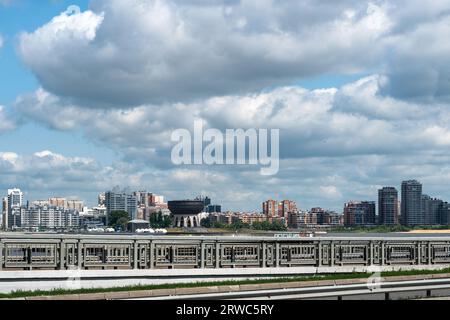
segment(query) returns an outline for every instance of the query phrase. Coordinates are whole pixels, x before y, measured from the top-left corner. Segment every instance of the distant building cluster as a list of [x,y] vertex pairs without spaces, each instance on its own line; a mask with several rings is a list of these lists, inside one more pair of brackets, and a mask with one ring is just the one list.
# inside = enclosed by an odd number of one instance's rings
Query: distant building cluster
[[251,213],[235,212],[215,213],[210,215],[210,219],[212,223],[219,223],[231,225],[231,224],[239,222],[251,225],[255,223],[267,222],[271,223],[276,222],[282,223],[287,227],[294,229],[322,226],[338,226],[343,224],[343,220],[342,215],[322,208],[313,208],[309,211],[303,211],[299,210],[295,201],[289,200],[278,201],[270,199],[262,203],[262,213]]
[[[24,193],[18,188],[7,190],[7,196],[2,199],[2,211],[0,217],[0,225],[4,230],[45,231],[65,231],[88,230],[103,228],[109,225],[108,217],[114,212],[120,211],[128,214],[129,221],[137,225],[147,225],[153,219],[160,219],[160,216],[171,216],[174,227],[197,227],[203,219],[208,218],[210,223],[230,224],[241,223],[251,225],[264,222],[280,223],[289,228],[294,229],[343,226],[348,227],[367,227],[379,225],[393,226],[397,225],[418,226],[450,225],[450,203],[424,194],[422,184],[416,180],[402,181],[400,197],[398,190],[393,186],[384,187],[378,190],[378,207],[376,201],[350,201],[344,204],[343,213],[338,213],[318,207],[305,211],[300,209],[295,201],[289,200],[278,201],[270,199],[262,203],[262,212],[222,212],[222,206],[211,202],[211,198],[202,196],[192,201],[180,201],[184,206],[175,206],[177,201],[166,202],[164,196],[145,191],[136,191],[132,192],[118,188],[99,194],[97,206],[88,209],[82,200],[53,197],[44,200],[24,201]],[[196,202],[195,216],[183,209]],[[169,210],[170,202],[178,209],[176,214]],[[159,217],[154,215],[160,213]]]
[[422,184],[416,180],[402,181],[401,188],[401,199],[395,187],[384,187],[378,191],[378,215],[375,214],[375,202],[369,201],[355,202],[355,201],[345,204],[344,211],[344,222],[345,226],[359,226],[382,225],[391,226],[400,224],[406,226],[425,226],[450,225],[450,204],[440,199],[433,198],[427,195],[422,193]]
[[295,229],[309,227],[316,227],[321,226],[326,227],[341,226],[343,223],[343,216],[333,211],[328,210],[321,208],[313,208],[309,211],[302,211],[294,212],[290,213],[288,222],[288,226]]
[[198,198],[203,201],[204,205],[204,212],[207,213],[221,213],[222,211],[222,205],[212,204],[211,200],[212,199],[207,196],[205,197],[202,196]]
[[64,198],[51,198],[47,200],[40,200],[25,204],[23,192],[17,188],[8,190],[7,195],[2,201],[2,220],[3,228],[7,230],[45,231],[49,230],[60,231],[78,230],[80,225],[80,217],[79,212],[84,208],[84,202],[77,200],[68,200]]
[[226,212],[222,213],[213,213],[209,214],[209,219],[212,224],[218,223],[227,225],[231,225],[237,223],[241,223],[251,225],[255,223],[267,222],[282,221],[284,224],[284,220],[276,217],[267,217],[266,215],[256,212]]
[[[170,211],[164,197],[147,191],[128,191],[116,187],[111,190],[98,195],[98,202],[96,206],[89,208],[85,206],[84,201],[59,197],[53,197],[43,200],[24,201],[24,193],[19,188],[7,190],[7,197],[2,198],[2,211],[0,215],[0,229],[11,231],[59,231],[64,232],[86,230],[106,230],[110,223],[109,218],[112,212],[127,212],[129,221],[132,226],[148,226],[154,214],[160,214],[164,216],[171,216]],[[197,220],[200,221],[210,214],[208,213],[221,212],[221,205],[212,204],[210,197],[201,197],[204,207],[202,212],[198,214]]]

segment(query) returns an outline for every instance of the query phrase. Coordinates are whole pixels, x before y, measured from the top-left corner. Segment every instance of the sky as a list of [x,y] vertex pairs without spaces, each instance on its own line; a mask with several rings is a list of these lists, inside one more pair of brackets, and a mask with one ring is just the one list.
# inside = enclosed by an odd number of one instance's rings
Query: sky
[[[292,199],[304,210],[319,206],[341,212],[345,202],[352,200],[377,200],[377,189],[386,186],[400,186],[402,180],[417,179],[424,184],[424,193],[450,201],[450,59],[450,3],[446,0],[427,2],[415,0],[380,1],[274,0],[0,0],[0,193],[12,187],[20,187],[28,200],[60,196],[83,199],[90,205],[94,205],[98,194],[117,185],[164,195],[169,199],[191,198],[201,194],[208,195],[226,210],[261,210],[261,203],[268,199]],[[276,176],[262,176],[256,166],[176,166],[171,162],[172,132],[179,128],[191,129],[196,120],[203,120],[208,128],[227,129],[280,129],[280,170]]]

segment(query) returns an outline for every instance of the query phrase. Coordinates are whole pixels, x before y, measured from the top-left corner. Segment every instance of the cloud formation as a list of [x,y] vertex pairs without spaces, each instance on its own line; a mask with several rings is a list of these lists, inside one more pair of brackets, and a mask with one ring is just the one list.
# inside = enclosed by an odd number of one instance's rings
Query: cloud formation
[[70,99],[63,99],[40,89],[34,93],[20,97],[17,101],[15,107],[25,118],[33,119],[44,124],[53,129],[62,131],[81,130],[90,138],[99,143],[108,145],[124,154],[126,158],[145,161],[150,160],[156,166],[170,166],[171,134],[173,130],[180,128],[192,129],[195,119],[202,119],[210,127],[222,130],[237,128],[272,128],[281,130],[281,158],[300,158],[324,156],[329,157],[378,154],[398,154],[414,151],[433,150],[450,146],[450,140],[446,138],[449,126],[450,112],[444,105],[436,103],[431,105],[404,101],[381,95],[380,90],[385,80],[376,74],[338,88],[311,90],[296,87],[281,87],[258,94],[253,94],[216,97],[199,102],[183,104],[144,105],[131,109],[120,110],[88,109],[72,104]]
[[0,134],[10,131],[14,130],[16,128],[16,124],[15,121],[11,120],[6,114],[5,107],[0,105]]
[[[32,33],[22,33],[18,50],[24,62],[37,76],[46,90],[58,95],[73,98],[86,107],[113,106],[127,107],[150,103],[183,102],[201,98],[260,90],[271,86],[286,84],[308,77],[328,73],[354,73],[376,63],[382,47],[372,45],[390,30],[391,23],[384,6],[368,3],[354,6],[354,10],[345,10],[350,2],[344,2],[340,5],[321,3],[319,10],[307,2],[281,3],[277,1],[233,1],[195,2],[150,0],[141,1],[95,0],[91,3],[91,10],[73,14],[63,13]],[[322,18],[318,11],[326,13]]]

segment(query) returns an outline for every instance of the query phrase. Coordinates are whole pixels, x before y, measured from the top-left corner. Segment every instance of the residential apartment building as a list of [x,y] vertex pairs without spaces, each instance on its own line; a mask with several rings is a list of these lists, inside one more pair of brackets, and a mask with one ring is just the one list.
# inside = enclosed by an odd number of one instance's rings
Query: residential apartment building
[[353,202],[346,203],[344,207],[344,225],[349,227],[356,226],[367,226],[376,224],[376,206],[375,202],[371,201],[351,201]]

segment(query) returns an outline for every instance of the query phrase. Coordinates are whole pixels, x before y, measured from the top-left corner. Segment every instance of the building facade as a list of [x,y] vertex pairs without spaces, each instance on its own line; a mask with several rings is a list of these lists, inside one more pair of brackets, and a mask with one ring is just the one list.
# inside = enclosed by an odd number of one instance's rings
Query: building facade
[[12,215],[13,213],[13,209],[20,208],[23,204],[23,193],[20,189],[16,188],[14,189],[9,189],[7,194],[7,203],[6,224],[6,229],[10,229],[15,219]]
[[39,203],[34,202],[34,204],[41,205],[47,205],[55,207],[59,207],[67,209],[71,209],[76,210],[80,212],[83,211],[84,207],[84,201],[80,200],[71,200],[66,198],[60,197],[54,197],[48,199],[48,203],[47,204],[43,201],[39,201]]
[[446,202],[443,202],[440,208],[440,220],[442,225],[446,225],[449,226],[450,224],[450,203]]
[[52,206],[29,206],[31,207],[22,206],[12,208],[10,219],[10,225],[9,230],[45,231],[52,230],[78,230],[80,226],[79,212],[75,210]]
[[277,217],[278,215],[278,202],[274,200],[267,200],[262,204],[263,214],[267,217]]
[[399,211],[398,192],[396,188],[392,187],[384,187],[378,191],[378,224],[383,225],[397,225],[399,222]]
[[376,224],[376,206],[375,202],[371,201],[351,201],[353,202],[346,203],[344,207],[344,225],[348,227],[359,226],[368,226]]
[[130,220],[133,220],[137,218],[137,201],[136,197],[132,194],[126,193],[125,191],[121,192],[117,191],[110,191],[105,193],[105,197],[107,220],[111,213],[117,211],[121,211],[128,212]]
[[3,199],[2,197],[2,226],[1,224],[2,229],[7,229],[8,227],[8,197],[4,197]]
[[427,225],[439,225],[442,223],[441,214],[441,206],[443,205],[443,201],[439,199],[433,198],[427,195],[422,195],[422,214],[424,217],[424,224]]
[[297,212],[298,210],[297,206],[295,202],[290,200],[284,200],[280,202],[279,202],[275,200],[267,200],[262,204],[263,214],[268,217],[275,218],[283,218],[287,221],[290,213]]
[[416,180],[402,181],[401,192],[401,216],[402,224],[407,226],[424,225],[425,223],[425,217],[424,213],[422,209],[422,184]]
[[208,205],[206,208],[206,212],[209,213],[221,213],[222,211],[222,206],[220,205]]
[[290,213],[295,212],[298,210],[295,202],[290,200],[284,200],[278,204],[278,217],[288,219],[289,212]]

